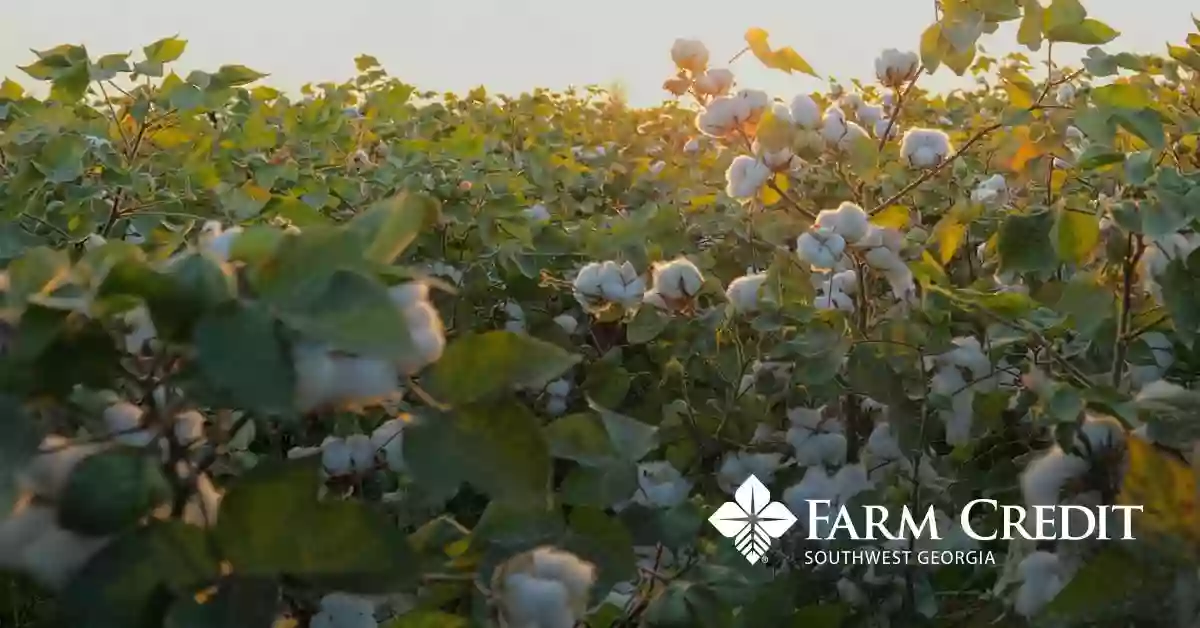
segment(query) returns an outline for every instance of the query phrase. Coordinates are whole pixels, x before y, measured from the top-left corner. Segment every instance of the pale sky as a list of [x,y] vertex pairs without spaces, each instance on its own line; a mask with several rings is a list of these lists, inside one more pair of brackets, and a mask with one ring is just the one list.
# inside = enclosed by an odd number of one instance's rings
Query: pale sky
[[[376,56],[391,74],[424,89],[461,92],[481,84],[493,92],[518,93],[539,86],[555,88],[622,81],[634,105],[651,105],[666,97],[660,83],[673,72],[668,50],[676,37],[699,38],[707,44],[717,66],[742,49],[744,30],[757,26],[770,31],[772,46],[791,45],[822,74],[843,80],[871,77],[875,55],[884,48],[916,49],[921,31],[933,20],[933,0],[606,0],[583,3],[572,0],[209,0],[57,0],[8,2],[0,28],[0,72],[28,87],[35,82],[14,66],[34,60],[30,48],[43,49],[64,43],[85,44],[93,56],[135,50],[161,37],[177,34],[190,42],[184,56],[173,68],[182,75],[193,69],[215,70],[222,63],[239,63],[272,75],[266,83],[293,91],[305,82],[340,81],[354,76],[353,58],[362,52]],[[1165,53],[1166,42],[1181,43],[1194,28],[1188,13],[1200,10],[1195,0],[1082,0],[1090,13],[1123,33],[1106,50]],[[819,87],[817,80],[764,69],[749,53],[732,65],[741,87],[757,87],[782,97]],[[1012,28],[1004,28],[980,41],[990,52],[1014,51]],[[942,89],[962,84],[946,69],[922,84]],[[1078,57],[1084,46],[1061,46],[1064,55]]]

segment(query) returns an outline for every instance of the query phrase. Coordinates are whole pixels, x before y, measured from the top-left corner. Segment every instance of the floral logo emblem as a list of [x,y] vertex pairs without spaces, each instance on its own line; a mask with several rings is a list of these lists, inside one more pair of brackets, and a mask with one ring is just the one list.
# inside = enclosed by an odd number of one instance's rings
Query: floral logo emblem
[[735,547],[752,564],[760,561],[770,547],[773,539],[780,537],[796,523],[796,517],[781,503],[772,501],[769,490],[752,474],[735,492],[734,501],[724,503],[708,520],[723,536],[734,539]]

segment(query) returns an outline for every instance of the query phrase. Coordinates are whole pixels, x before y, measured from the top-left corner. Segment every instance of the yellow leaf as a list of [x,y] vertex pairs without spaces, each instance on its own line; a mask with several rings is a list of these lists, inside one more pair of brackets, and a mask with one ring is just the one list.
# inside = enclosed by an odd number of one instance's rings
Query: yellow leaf
[[910,222],[910,208],[900,205],[892,205],[872,216],[870,220],[871,223],[881,227],[902,230],[906,229]]
[[942,35],[942,27],[940,23],[934,23],[923,32],[920,39],[920,54],[922,62],[928,72],[933,73],[940,65],[948,47]]
[[193,136],[177,128],[172,127],[162,129],[156,132],[151,136],[151,140],[160,147],[165,149],[169,149],[189,143],[193,140]]
[[947,264],[962,245],[966,238],[967,230],[967,225],[961,223],[952,216],[946,215],[934,228],[932,236],[937,246],[937,258],[941,265]]
[[[769,182],[760,189],[761,197],[765,205],[773,205],[777,203],[782,199],[782,195],[773,188]],[[789,185],[786,176],[781,173],[775,175],[774,180],[776,186],[782,191],[786,191]]]
[[1069,175],[1066,170],[1056,169],[1051,173],[1051,190],[1056,196],[1060,193],[1063,186]]
[[1128,466],[1122,481],[1122,487],[1117,499],[1118,504],[1143,506],[1143,511],[1132,516],[1137,525],[1135,536],[1140,539],[1144,532],[1185,540],[1194,547],[1200,538],[1200,523],[1196,511],[1197,484],[1195,473],[1186,463],[1162,453],[1152,444],[1134,436],[1128,436]]
[[1053,227],[1054,239],[1059,256],[1066,261],[1081,263],[1090,258],[1099,243],[1100,237],[1099,219],[1089,213],[1078,211],[1073,211],[1064,207],[1059,209],[1055,226]]
[[709,194],[707,195],[698,196],[692,198],[689,203],[692,208],[699,208],[711,205],[715,203],[717,199],[717,194]]
[[1010,161],[1009,168],[1015,172],[1022,172],[1029,161],[1041,155],[1041,150],[1036,143],[1025,140],[1018,149]]
[[791,47],[786,47],[776,50],[772,50],[768,42],[769,34],[762,28],[749,28],[745,34],[745,40],[753,54],[767,67],[784,71],[788,73],[799,72],[814,76],[818,76],[810,64]]

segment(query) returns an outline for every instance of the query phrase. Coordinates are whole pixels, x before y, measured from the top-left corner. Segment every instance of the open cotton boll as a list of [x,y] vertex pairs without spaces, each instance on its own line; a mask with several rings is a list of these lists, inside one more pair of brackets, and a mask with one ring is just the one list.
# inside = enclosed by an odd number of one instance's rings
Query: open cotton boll
[[231,256],[232,247],[237,238],[244,232],[243,228],[237,226],[226,229],[217,221],[209,221],[202,226],[199,242],[199,248],[201,252],[210,256],[221,262],[228,262]]
[[[810,510],[814,509],[819,514],[830,514],[836,512],[838,493],[838,486],[822,466],[809,466],[801,481],[785,490],[782,496],[782,500],[796,517],[798,526],[809,536],[815,536],[821,539],[828,537],[833,528],[834,516],[816,520],[816,530],[809,530]],[[819,505],[813,502],[827,500],[832,503]]]
[[762,147],[757,140],[752,145],[752,151],[759,161],[768,167],[771,171],[776,172],[789,170],[795,157],[793,150],[789,147],[785,147],[774,151],[768,150]]
[[496,570],[492,588],[498,595],[502,617],[506,625],[515,628],[572,628],[587,611],[589,591],[596,578],[596,567],[568,552],[549,547],[543,547],[513,558]]
[[322,465],[327,474],[334,477],[350,474],[353,469],[352,449],[345,439],[333,436],[325,437],[321,445],[321,451]]
[[694,154],[700,151],[701,146],[699,138],[691,138],[684,144],[683,151],[687,154]]
[[921,168],[931,168],[940,164],[942,160],[948,157],[951,151],[950,139],[945,132],[935,129],[914,128],[907,131],[903,137],[901,147],[902,156],[912,167]]
[[1067,582],[1058,556],[1052,553],[1037,550],[1025,557],[1018,566],[1018,571],[1021,582],[1014,599],[1014,611],[1023,616],[1029,618],[1037,614],[1062,591]]
[[651,290],[644,293],[642,299],[642,303],[660,310],[667,311],[671,309],[671,307],[667,302],[666,298],[662,294],[655,290]]
[[199,411],[189,410],[179,414],[174,418],[173,429],[174,437],[179,444],[186,448],[203,442],[205,438],[205,427],[206,419]]
[[669,300],[688,300],[695,296],[700,290],[704,281],[702,273],[691,261],[684,257],[679,257],[668,262],[655,264],[652,273],[654,290]]
[[882,117],[873,124],[874,135],[878,138],[882,138],[886,135],[887,139],[893,139],[900,134],[900,128],[898,124],[894,124],[888,117]]
[[354,434],[346,437],[346,443],[350,451],[350,456],[351,466],[354,472],[359,473],[365,473],[374,469],[376,449],[373,445],[370,437],[364,434]]
[[62,436],[52,435],[46,437],[39,446],[39,452],[17,476],[17,483],[21,491],[29,493],[47,501],[53,502],[58,500],[68,481],[71,473],[80,462],[90,456],[109,448],[111,444],[103,442],[83,443],[74,443]]
[[638,489],[631,500],[635,503],[662,508],[670,508],[685,502],[692,487],[691,482],[684,478],[679,471],[668,462],[664,461],[641,462],[638,466]]
[[58,524],[56,510],[47,506],[24,504],[19,506],[7,520],[0,524],[0,568],[26,573],[36,582],[53,591],[60,591],[96,553],[109,543],[110,537],[88,537],[66,530]]
[[845,239],[830,229],[817,227],[802,234],[797,240],[797,254],[801,260],[810,264],[813,269],[820,270],[832,269],[842,257],[846,246]]
[[527,219],[536,222],[545,222],[550,220],[551,216],[548,209],[544,205],[539,203],[523,210],[523,213]]
[[384,454],[385,461],[389,469],[394,472],[402,472],[405,468],[403,446],[403,431],[408,422],[401,418],[395,418],[384,422],[373,431],[370,439],[370,443],[373,450]]
[[936,371],[930,382],[930,389],[932,393],[950,398],[950,408],[939,410],[939,416],[945,422],[946,442],[953,446],[964,445],[970,441],[973,416],[974,389],[970,387],[959,369],[953,366],[945,366]]
[[579,323],[572,315],[565,314],[554,317],[553,322],[568,334],[573,334],[577,330]]
[[711,137],[725,137],[738,128],[742,119],[748,115],[744,101],[732,96],[722,96],[711,100],[696,117],[696,128],[704,134]]
[[772,103],[770,96],[762,90],[746,89],[738,91],[735,97],[740,103],[737,113],[740,123],[751,123],[758,120]]
[[136,405],[126,402],[118,402],[105,409],[103,413],[103,419],[109,435],[113,440],[122,444],[133,447],[143,447],[149,445],[158,436],[154,430],[143,429],[144,411]]
[[1076,433],[1074,440],[1074,447],[1081,453],[1097,456],[1123,447],[1126,439],[1126,433],[1124,427],[1117,419],[1107,416],[1099,416],[1088,414]]
[[[324,403],[336,405],[353,405],[371,403],[395,397],[399,392],[398,382],[400,374],[395,364],[381,359],[342,355],[334,355],[332,359],[333,365],[333,377],[328,383],[328,396]],[[424,361],[415,357],[409,362],[410,366]]]
[[645,286],[643,281],[629,262],[619,265],[612,261],[607,261],[602,263],[594,262],[583,267],[578,273],[574,282],[574,297],[587,311],[595,313],[603,309],[610,303],[617,303],[624,307],[630,307],[639,301]]
[[734,75],[730,70],[723,68],[713,68],[706,71],[697,77],[694,84],[696,91],[702,94],[710,96],[718,96],[725,95],[732,88],[734,80]]
[[759,298],[761,289],[767,278],[767,273],[757,273],[735,278],[729,285],[726,291],[726,296],[735,312],[744,313],[756,312],[759,308]]
[[1056,95],[1056,102],[1060,105],[1066,106],[1070,104],[1074,99],[1076,92],[1075,87],[1069,83],[1064,83],[1057,88]]
[[864,259],[871,268],[885,272],[895,271],[906,267],[904,260],[894,251],[885,247],[871,248],[865,255]]
[[321,599],[319,612],[310,620],[310,628],[378,628],[378,623],[375,617],[375,604],[368,599],[345,593],[336,592],[326,595]]
[[1021,486],[1023,497],[1028,506],[1049,506],[1059,504],[1062,488],[1069,482],[1087,473],[1089,465],[1086,459],[1063,451],[1060,447],[1055,446],[1026,467],[1021,476]]
[[775,453],[762,453],[732,452],[726,454],[717,474],[718,486],[727,493],[732,494],[752,475],[756,477],[766,485],[773,481],[775,472],[782,464],[782,455]]
[[660,160],[653,163],[649,166],[648,171],[650,175],[655,176],[659,175],[666,167],[666,162]]
[[148,308],[142,304],[123,314],[123,320],[130,330],[124,337],[126,352],[133,354],[139,354],[145,347],[147,343],[157,338],[157,331],[154,325]]
[[773,172],[768,165],[756,158],[746,155],[740,155],[734,158],[726,172],[726,194],[734,199],[745,200],[754,198],[771,177]]
[[852,245],[866,236],[870,227],[869,219],[862,207],[850,202],[842,202],[837,209],[820,211],[816,219],[816,226],[829,229],[841,236],[845,242]]
[[873,487],[865,467],[862,463],[844,464],[835,474],[832,479],[836,488],[839,503],[844,504],[860,493],[868,491]]
[[884,119],[885,113],[882,107],[874,105],[861,105],[856,112],[856,116],[860,124],[873,128],[882,120]]
[[903,52],[893,48],[883,50],[875,62],[876,76],[880,83],[888,87],[897,88],[916,77],[920,63],[920,59],[917,53],[909,51]]
[[793,123],[803,128],[812,130],[817,128],[821,124],[822,116],[820,108],[812,97],[806,94],[801,94],[794,97],[790,104],[790,117]]
[[702,41],[690,39],[679,38],[674,41],[671,50],[671,58],[678,68],[696,73],[704,72],[709,59],[709,51]]
[[852,298],[843,292],[835,291],[828,292],[819,292],[814,298],[813,303],[813,307],[820,310],[834,310],[852,313],[856,311],[856,307]]

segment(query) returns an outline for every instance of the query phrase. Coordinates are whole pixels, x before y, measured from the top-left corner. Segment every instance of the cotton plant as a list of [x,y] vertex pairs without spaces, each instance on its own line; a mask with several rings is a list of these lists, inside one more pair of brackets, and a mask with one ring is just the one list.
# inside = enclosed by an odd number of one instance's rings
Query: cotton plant
[[1068,106],[1074,101],[1076,93],[1075,87],[1069,83],[1062,83],[1057,89],[1055,93],[1055,99],[1058,105],[1063,106]]
[[[810,536],[815,534],[818,538],[827,539],[833,531],[834,517],[829,515],[824,521],[818,520],[816,530],[808,530],[809,514],[813,509],[832,515],[842,505],[846,504],[857,495],[873,488],[865,467],[860,463],[842,465],[832,476],[824,465],[809,466],[799,482],[786,489],[782,496],[782,500],[797,517],[797,524]],[[816,502],[829,501],[828,505],[820,505]]]
[[[811,266],[814,271],[824,272],[845,270],[846,263],[843,257],[848,250],[857,251],[868,266],[877,272],[888,282],[896,299],[903,302],[910,302],[915,297],[915,283],[912,273],[903,257],[904,237],[899,231],[870,224],[865,211],[855,203],[843,202],[838,208],[819,212],[813,227],[797,238],[797,255]],[[827,287],[819,300],[819,307],[827,309],[855,310],[845,286],[839,292]]]
[[572,382],[565,378],[560,378],[549,383],[545,389],[545,406],[547,414],[557,417],[562,415],[566,412],[573,387]]
[[971,440],[974,414],[973,405],[976,393],[994,390],[1002,384],[1012,384],[1011,375],[994,367],[977,338],[966,336],[952,339],[954,348],[944,353],[926,357],[926,370],[931,372],[930,389],[932,394],[948,398],[951,407],[937,411],[945,425],[946,442],[953,446],[965,445]]
[[1159,281],[1173,260],[1186,260],[1188,256],[1200,246],[1200,234],[1175,232],[1158,238],[1150,238],[1139,262],[1139,266],[1142,289],[1159,303],[1163,302],[1162,290]]
[[712,99],[696,117],[696,128],[705,135],[717,138],[724,138],[739,132],[749,132],[771,106],[771,98],[763,91],[746,89],[729,96],[722,96]]
[[726,297],[733,311],[740,314],[757,312],[760,307],[760,298],[763,287],[767,279],[767,273],[752,273],[736,278],[730,282],[726,290]]
[[909,51],[902,51],[895,49],[885,49],[875,61],[875,69],[876,77],[881,84],[890,88],[897,89],[916,78],[920,67],[920,58],[917,53]]
[[787,381],[791,376],[793,365],[787,362],[755,360],[749,365],[749,369],[744,373],[739,383],[738,394],[745,394],[753,390],[757,382],[761,379],[770,379],[776,384],[781,384]]
[[591,588],[597,577],[596,566],[569,552],[552,547],[544,546],[511,558],[497,569],[493,576],[491,590],[499,605],[499,614],[504,626],[512,628],[572,628],[586,613]]
[[627,261],[621,264],[611,260],[603,262],[593,262],[586,265],[577,273],[573,283],[574,297],[586,311],[595,316],[614,311],[622,312],[635,306],[642,300],[645,288],[645,282],[631,263]]
[[912,128],[905,132],[901,141],[901,156],[913,168],[926,169],[936,167],[949,157],[952,152],[952,146],[948,135],[941,130],[925,128]]
[[858,142],[862,140],[870,140],[869,134],[856,122],[848,120],[844,111],[836,105],[830,105],[823,114],[820,135],[828,147],[835,150],[846,151],[851,149]]
[[692,489],[692,483],[667,461],[651,461],[639,463],[637,473],[637,488],[629,500],[617,505],[619,510],[631,504],[636,504],[656,508],[670,508],[681,504],[686,501]]
[[1006,180],[1002,174],[996,174],[979,183],[972,191],[971,198],[973,202],[989,207],[993,207],[1001,205],[1007,200],[1008,194],[1008,188]]
[[748,155],[739,155],[732,160],[726,172],[726,183],[725,192],[730,197],[744,202],[756,198],[762,187],[770,180],[774,173],[772,169],[767,163],[756,157]]

